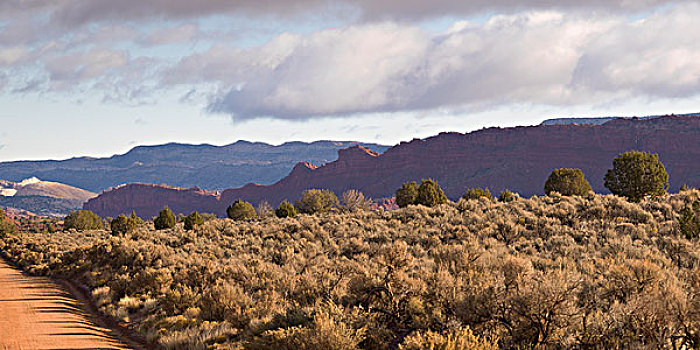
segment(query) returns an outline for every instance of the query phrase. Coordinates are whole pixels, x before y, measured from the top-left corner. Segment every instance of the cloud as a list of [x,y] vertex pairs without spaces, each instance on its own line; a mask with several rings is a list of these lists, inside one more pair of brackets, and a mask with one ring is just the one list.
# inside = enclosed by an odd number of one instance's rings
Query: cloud
[[431,1],[415,0],[270,0],[263,1],[255,0],[148,0],[37,0],[31,1],[10,0],[0,3],[0,10],[7,18],[28,13],[47,12],[50,16],[51,20],[64,26],[74,26],[110,20],[138,20],[159,18],[172,19],[184,19],[210,15],[235,14],[266,16],[288,16],[320,11],[326,12],[354,10],[366,19],[412,19],[446,15],[458,15],[494,12],[514,12],[526,10],[564,10],[573,9],[619,11],[638,11],[661,5],[680,2],[671,0],[591,0],[587,1],[573,0],[529,0],[515,2],[511,0],[435,0]]
[[186,57],[168,71],[163,84],[216,84],[209,106],[210,111],[228,113],[241,120],[267,116],[286,119],[295,119],[363,113],[475,108],[507,104],[571,105],[602,102],[627,97],[673,98],[696,95],[700,89],[700,61],[692,58],[700,56],[700,34],[693,19],[700,15],[700,5],[688,4],[654,13],[638,21],[615,15],[593,16],[546,11],[494,16],[484,23],[455,22],[447,32],[436,34],[406,23],[386,22],[375,24],[361,24],[315,32],[304,36],[285,33],[260,46],[246,49],[218,45],[205,52]]

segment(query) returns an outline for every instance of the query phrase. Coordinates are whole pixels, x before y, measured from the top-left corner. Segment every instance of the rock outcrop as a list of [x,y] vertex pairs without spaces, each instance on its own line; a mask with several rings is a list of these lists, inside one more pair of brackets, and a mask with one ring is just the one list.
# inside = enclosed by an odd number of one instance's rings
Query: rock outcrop
[[187,203],[187,208],[208,211],[223,215],[227,206],[238,198],[257,204],[264,199],[274,205],[285,199],[296,200],[303,190],[311,188],[328,188],[339,194],[348,189],[357,189],[374,198],[391,197],[396,189],[405,181],[433,178],[438,180],[450,199],[457,200],[468,187],[489,187],[494,194],[506,188],[526,196],[542,194],[544,181],[553,169],[564,167],[581,168],[595,191],[605,193],[603,177],[615,155],[630,150],[639,150],[657,153],[669,172],[672,191],[684,184],[700,187],[700,117],[667,116],[650,119],[614,119],[602,125],[560,125],[505,128],[489,128],[465,134],[453,132],[399,144],[380,155],[359,145],[339,151],[337,160],[318,167],[307,163],[297,164],[289,175],[276,183],[266,186],[253,184],[223,191],[220,195],[192,196],[191,192],[169,189],[167,196],[158,196],[162,188],[124,187],[106,193],[86,203],[86,208],[107,216],[141,209],[150,215],[167,204],[173,207],[175,203]]

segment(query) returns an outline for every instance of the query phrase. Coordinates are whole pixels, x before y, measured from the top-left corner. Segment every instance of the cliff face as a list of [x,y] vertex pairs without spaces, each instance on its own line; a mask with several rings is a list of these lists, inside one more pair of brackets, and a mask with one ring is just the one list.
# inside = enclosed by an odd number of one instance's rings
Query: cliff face
[[[564,167],[581,168],[596,192],[607,192],[603,185],[603,177],[615,155],[630,150],[650,151],[659,154],[670,175],[671,189],[676,189],[682,185],[700,186],[700,117],[681,117],[669,116],[647,120],[627,119],[616,119],[601,125],[560,125],[506,128],[490,128],[466,134],[456,133],[444,133],[427,139],[401,143],[380,154],[359,146],[338,151],[338,160],[319,167],[306,163],[299,163],[288,176],[270,186],[252,185],[223,191],[215,204],[211,204],[215,197],[210,195],[200,204],[189,202],[190,207],[202,211],[206,208],[214,208],[213,212],[223,216],[226,206],[239,198],[256,204],[265,199],[273,205],[285,199],[296,200],[303,190],[311,188],[328,188],[339,194],[348,189],[357,189],[374,198],[391,197],[396,189],[405,181],[433,178],[439,182],[450,199],[457,200],[468,187],[489,187],[494,194],[506,188],[527,196],[542,194],[544,181],[553,169]],[[129,211],[133,208],[146,208],[141,199],[160,208],[171,202],[156,201],[149,190],[128,196],[124,194],[119,202],[108,202],[108,198],[124,188],[109,192],[86,203],[86,209],[105,208],[99,214]],[[167,200],[185,204],[187,192],[172,191]],[[104,203],[99,207],[94,207],[91,203]]]

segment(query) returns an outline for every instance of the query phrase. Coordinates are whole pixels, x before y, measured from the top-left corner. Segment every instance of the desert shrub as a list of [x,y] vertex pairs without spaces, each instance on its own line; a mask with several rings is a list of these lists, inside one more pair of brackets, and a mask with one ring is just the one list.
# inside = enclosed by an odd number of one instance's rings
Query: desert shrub
[[112,234],[116,235],[123,234],[124,234],[130,231],[130,229],[128,225],[128,218],[124,215],[122,214],[115,218],[110,221],[110,227]]
[[417,196],[414,203],[430,207],[433,207],[447,202],[447,198],[436,180],[432,179],[423,179],[419,187]]
[[274,209],[267,200],[264,200],[257,204],[256,210],[257,216],[261,218],[271,217],[271,216],[275,215]]
[[255,209],[251,203],[238,199],[231,205],[226,210],[228,218],[235,220],[246,220],[255,218],[257,215]]
[[0,236],[3,236],[15,232],[15,226],[6,216],[5,212],[0,207]]
[[498,198],[500,202],[502,202],[506,203],[516,201],[520,198],[518,194],[506,189],[506,190],[501,191]]
[[143,224],[129,235],[114,236],[107,231],[21,232],[0,238],[3,256],[30,274],[57,275],[80,281],[93,290],[93,300],[102,313],[130,326],[166,349],[382,349],[450,348],[553,349],[693,349],[699,342],[700,326],[700,240],[679,233],[682,219],[700,198],[700,191],[693,190],[635,203],[613,195],[545,196],[498,203],[483,197],[434,207],[412,206],[396,211],[336,211],[320,216],[303,215],[283,220],[254,220],[234,222],[223,218],[203,222],[196,235],[179,227],[161,232]]
[[692,239],[700,237],[700,201],[696,201],[691,204],[687,206],[680,212],[679,223],[679,228],[684,237],[688,239]]
[[196,211],[195,211],[191,213],[183,220],[184,224],[184,229],[188,231],[193,230],[198,226],[202,225],[204,222],[204,220],[200,214]]
[[609,189],[613,194],[626,197],[633,202],[639,202],[646,196],[660,196],[665,194],[669,186],[668,175],[664,166],[659,160],[658,154],[654,154],[646,152],[630,151],[618,155],[613,161],[613,167],[606,172],[605,177],[605,187]]
[[466,200],[473,199],[478,199],[483,197],[489,199],[489,200],[493,200],[493,196],[488,188],[468,188],[465,193],[462,197]]
[[352,189],[344,192],[341,197],[342,199],[342,204],[344,209],[349,211],[362,210],[367,210],[371,207],[372,203],[372,198],[366,198],[364,194],[360,191]]
[[565,196],[569,196],[573,195],[582,196],[588,194],[592,189],[589,183],[580,169],[560,168],[552,171],[545,183],[544,188],[544,192],[548,195],[553,192],[557,192]]
[[159,212],[159,214],[154,220],[154,226],[156,230],[160,230],[169,229],[175,227],[177,220],[173,212],[168,208],[170,207],[166,206]]
[[98,215],[91,211],[87,210],[80,210],[76,211],[71,211],[68,216],[64,217],[64,229],[74,229],[78,231],[103,229],[103,221]]
[[396,200],[396,204],[401,208],[407,207],[408,205],[412,205],[416,203],[416,199],[418,196],[418,191],[419,185],[414,181],[403,183],[401,187],[397,190],[395,194]]
[[275,215],[279,218],[284,218],[288,217],[292,218],[296,216],[297,214],[295,207],[292,204],[285,200],[281,203],[275,211]]
[[301,197],[295,204],[296,210],[300,213],[309,214],[326,213],[339,206],[339,202],[335,193],[327,189],[322,190],[318,189],[308,189],[303,192]]
[[426,349],[437,350],[498,350],[498,343],[486,340],[474,335],[469,328],[462,328],[443,334],[431,331],[421,332],[417,332],[407,337],[399,347],[400,350],[424,350]]

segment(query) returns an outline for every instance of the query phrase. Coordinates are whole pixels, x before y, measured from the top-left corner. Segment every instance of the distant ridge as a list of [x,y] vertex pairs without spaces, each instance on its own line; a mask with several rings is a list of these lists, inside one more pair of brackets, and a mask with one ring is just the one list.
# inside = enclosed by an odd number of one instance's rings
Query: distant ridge
[[0,180],[0,206],[20,209],[43,215],[56,216],[66,215],[70,210],[80,209],[87,200],[96,196],[97,194],[57,182],[43,181],[35,177],[31,177],[18,182],[13,182],[4,180]]
[[[632,117],[625,117],[621,116],[607,117],[579,118],[554,118],[543,121],[540,125],[567,125],[571,124],[588,125],[601,125],[609,121],[616,119],[632,119],[636,118],[641,120],[648,119],[663,117],[662,115],[650,115],[652,116]],[[675,116],[683,117],[687,117],[700,116],[700,113],[689,113],[687,114],[680,114]]]
[[123,184],[135,182],[157,184],[165,183],[179,187],[190,187],[197,186],[210,190],[222,189],[242,186],[250,182],[269,184],[276,182],[289,173],[295,164],[301,161],[306,161],[316,165],[321,165],[336,160],[338,150],[357,145],[362,145],[380,154],[390,147],[377,144],[346,141],[289,142],[276,146],[260,142],[239,141],[225,146],[215,146],[207,144],[195,145],[176,143],[152,146],[138,146],[123,154],[105,158],[82,157],[63,160],[0,162],[0,179],[19,181],[31,177],[37,177],[97,192]]
[[328,188],[339,194],[348,189],[357,189],[374,198],[391,197],[402,182],[430,178],[437,179],[450,199],[457,200],[468,187],[489,187],[494,194],[508,188],[525,196],[542,194],[544,181],[553,169],[564,167],[581,168],[596,192],[607,193],[603,185],[603,177],[615,156],[622,152],[633,150],[651,151],[659,154],[670,175],[671,189],[676,190],[683,184],[700,187],[700,117],[684,116],[667,116],[647,119],[615,119],[601,125],[547,125],[507,128],[489,128],[465,134],[455,132],[443,133],[433,137],[403,142],[379,154],[358,145],[339,151],[338,159],[320,166],[303,163],[299,164],[284,178],[272,185],[251,184],[238,188],[226,190],[217,195],[163,187],[157,188],[136,184],[109,191],[87,202],[84,207],[104,216],[112,216],[129,212],[134,208],[142,216],[154,216],[166,204],[176,212],[185,213],[189,210],[211,211],[221,216],[225,215],[225,208],[238,198],[256,204],[264,200],[274,205],[285,199],[293,201],[299,198],[302,191],[311,188]]

